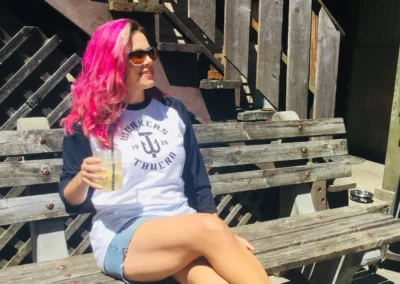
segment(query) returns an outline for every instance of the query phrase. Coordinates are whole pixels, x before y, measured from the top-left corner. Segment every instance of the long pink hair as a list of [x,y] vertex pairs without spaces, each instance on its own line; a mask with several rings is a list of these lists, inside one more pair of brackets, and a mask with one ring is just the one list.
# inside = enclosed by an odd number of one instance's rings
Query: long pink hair
[[84,135],[93,137],[105,147],[109,148],[111,144],[110,126],[114,123],[118,123],[119,117],[126,108],[124,101],[126,97],[125,74],[125,70],[127,62],[127,57],[130,50],[129,42],[130,36],[134,31],[143,31],[139,24],[135,21],[127,19],[121,19],[109,22],[101,26],[95,31],[90,40],[84,53],[82,60],[82,71],[72,86],[72,106],[69,114],[60,122],[66,134],[73,134],[73,125],[80,122]]

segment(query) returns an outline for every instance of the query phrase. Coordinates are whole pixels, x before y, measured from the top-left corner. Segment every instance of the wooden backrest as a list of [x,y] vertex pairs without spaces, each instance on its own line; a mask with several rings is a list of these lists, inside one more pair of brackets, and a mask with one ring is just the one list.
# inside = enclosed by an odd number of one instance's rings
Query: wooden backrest
[[[273,139],[345,135],[345,128],[343,119],[327,119],[269,122],[221,123],[205,125],[194,125],[195,133],[207,168],[224,167],[230,167],[227,173],[210,176],[213,194],[216,195],[288,185],[350,176],[350,165],[346,162],[334,162],[318,164],[305,164],[308,160],[313,158],[337,156],[347,154],[347,139],[318,140],[277,144],[268,144]],[[63,133],[61,129],[50,130],[16,131],[0,131],[0,156],[6,157],[15,156],[22,156],[29,157],[39,154],[45,154],[53,156],[46,159],[18,161],[14,158],[9,159],[5,162],[0,164],[0,187],[33,185],[38,184],[57,183],[62,166],[62,160],[60,154],[62,147]],[[47,194],[20,198],[0,200],[0,226],[18,222],[37,220],[47,218],[67,216],[57,194]],[[231,166],[250,165],[269,162],[289,161],[300,160],[304,161],[303,165],[261,170],[238,169]],[[254,145],[245,145],[249,142]],[[234,143],[235,147],[228,144]]]

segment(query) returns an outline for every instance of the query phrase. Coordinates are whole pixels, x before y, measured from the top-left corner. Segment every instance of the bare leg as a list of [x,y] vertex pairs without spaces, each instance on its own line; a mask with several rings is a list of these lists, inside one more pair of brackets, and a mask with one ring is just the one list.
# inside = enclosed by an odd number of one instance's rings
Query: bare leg
[[124,262],[124,274],[127,279],[138,281],[158,281],[178,273],[195,260],[201,257],[205,257],[215,271],[230,284],[270,284],[267,274],[254,255],[237,240],[228,226],[216,216],[198,213],[171,217],[152,219],[145,222],[137,229],[130,243]]
[[202,284],[206,283],[219,284],[230,284],[220,276],[215,271],[210,265],[205,258],[199,258],[187,266],[182,270],[172,277],[181,284]]

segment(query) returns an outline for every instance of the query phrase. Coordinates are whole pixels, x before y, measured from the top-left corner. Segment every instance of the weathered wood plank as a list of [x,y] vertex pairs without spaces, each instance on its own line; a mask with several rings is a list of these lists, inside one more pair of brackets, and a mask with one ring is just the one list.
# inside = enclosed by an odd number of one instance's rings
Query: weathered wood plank
[[330,259],[357,252],[364,251],[374,248],[380,247],[383,245],[395,242],[400,241],[400,234],[398,233],[400,229],[400,223],[398,222],[394,224],[356,233],[350,235],[345,235],[334,238],[331,238],[295,247],[292,247],[263,255],[259,255],[258,258],[269,274],[287,270],[305,265]]
[[351,183],[349,184],[345,184],[333,185],[329,185],[327,191],[330,192],[339,192],[347,190],[356,188],[357,184],[355,183]]
[[146,13],[161,14],[163,13],[163,9],[162,4],[144,3],[136,3],[126,2],[126,3],[115,1],[111,1],[113,2],[109,2],[109,10],[111,11],[126,12],[139,12]]
[[[0,224],[1,226],[16,223],[31,221],[41,220],[49,218],[54,218],[70,216],[65,212],[65,208],[58,194],[43,194],[45,195],[40,195],[25,197],[13,198],[0,200],[0,215],[1,213]],[[55,206],[51,210],[46,208],[46,204],[52,204]]]
[[62,167],[62,159],[49,159],[45,160],[34,160],[18,162],[8,162],[0,164],[0,187],[15,186],[29,185],[38,184],[44,184],[51,183],[59,181],[59,175],[61,171]]
[[73,54],[44,84],[15,112],[13,116],[8,119],[0,128],[0,130],[6,130],[15,129],[18,119],[22,117],[26,117],[39,103],[43,99],[53,90],[56,86],[74,67],[80,63],[80,58],[77,54]]
[[[219,123],[204,125],[193,125],[197,139],[200,144],[247,141],[252,140],[278,139],[283,138],[334,135],[347,133],[342,118],[334,118],[332,119],[307,120],[274,122],[264,122],[260,121],[256,122]],[[50,130],[18,131],[2,131],[0,135],[0,156],[11,156],[57,152],[61,152],[64,134],[62,129],[54,129]],[[39,142],[40,138],[46,139],[44,145]],[[65,108],[68,101],[65,101]]]
[[[251,12],[251,0],[229,0],[225,2],[224,34],[224,52],[225,56],[244,77],[248,78],[248,65],[249,43],[250,24]],[[234,78],[226,78],[230,80]]]
[[204,79],[200,81],[200,85],[199,88],[204,89],[231,89],[240,88],[242,84],[242,82],[241,81],[231,80],[212,80]]
[[301,119],[307,118],[307,103],[308,97],[309,75],[310,38],[311,28],[311,8],[312,0],[294,0],[289,2],[289,24],[288,47],[288,66],[286,88],[286,110],[291,110],[296,112]]
[[194,43],[194,44],[203,45],[205,49],[204,50],[203,52],[211,62],[215,68],[219,71],[223,73],[224,72],[224,68],[222,64],[220,62],[204,45],[200,40],[196,38],[196,37],[186,25],[173,13],[172,13],[164,3],[163,6],[163,12],[164,14],[167,18],[183,35]]
[[65,231],[65,237],[67,241],[80,227],[87,219],[90,215],[91,214],[80,214],[70,223]]
[[266,122],[246,122],[214,124],[202,125],[193,125],[199,144],[231,142],[236,142],[252,140],[273,139],[296,137],[321,136],[340,134],[345,134],[346,132],[343,122],[343,119],[338,119],[333,119],[308,120],[288,121]]
[[336,30],[334,25],[326,13],[322,8],[319,15],[318,34],[317,58],[316,67],[316,92],[314,97],[313,118],[327,118],[334,117],[335,104],[336,98],[336,83],[337,79],[339,58],[340,38],[340,32]]
[[188,0],[188,17],[192,19],[212,42],[215,42],[215,32],[216,10],[216,0]]
[[284,185],[288,185],[311,182],[341,177],[346,177],[351,175],[350,165],[346,163],[329,163],[324,164],[301,166],[255,171],[216,175],[209,176],[212,187],[212,191],[214,195],[224,194],[275,187]]
[[[281,161],[309,159],[319,157],[334,156],[338,156],[347,154],[347,142],[343,139],[338,140],[302,142],[278,144],[260,145],[208,148],[201,149],[201,151],[206,167],[219,167]],[[18,161],[4,163],[0,164],[0,187],[29,185],[34,184],[53,183],[59,181],[59,176],[62,166],[62,159],[48,159],[44,160]],[[46,174],[43,174],[42,170],[47,170]]]
[[258,110],[256,111],[249,111],[238,113],[237,118],[238,121],[253,121],[266,120],[270,120],[275,112],[276,111],[268,111]]
[[273,106],[277,109],[279,108],[279,85],[280,75],[281,47],[282,33],[283,11],[283,0],[261,0],[259,3],[258,43],[257,62],[256,88],[262,95],[266,97]]
[[204,45],[194,44],[186,44],[174,43],[162,42],[158,42],[157,47],[158,51],[169,52],[175,52],[194,53],[203,53],[204,49]]
[[84,238],[83,240],[71,254],[70,256],[82,255],[86,249],[90,246],[90,234],[87,234]]
[[61,103],[57,105],[57,106],[47,117],[48,120],[50,125],[52,125],[56,122],[63,116],[66,111],[68,111],[71,105],[71,94],[68,94],[62,101]]
[[37,28],[35,27],[29,26],[25,26],[4,46],[0,50],[0,65],[20,47],[32,34]]
[[13,224],[6,230],[0,235],[0,252],[4,247],[15,235],[22,227],[25,223],[17,223]]
[[383,183],[382,187],[386,190],[396,192],[398,183],[400,179],[400,158],[399,160],[400,154],[400,57],[399,57],[397,65],[395,88],[393,98],[392,109],[390,119],[390,124],[388,141],[386,153],[385,167],[384,172]]
[[[268,162],[289,161],[289,160],[308,159],[330,155],[343,155],[347,154],[347,144],[346,140],[332,140],[330,141],[300,142],[294,143],[273,144],[265,145],[241,146],[230,147],[208,148],[201,149],[202,156],[206,167],[219,167],[236,165],[253,164]],[[4,175],[0,167],[0,182],[3,175]]]
[[2,268],[7,268],[19,265],[24,258],[31,252],[32,248],[32,244],[31,239],[28,239],[18,251],[11,259],[11,260],[7,262],[7,264]]
[[26,63],[0,88],[0,104],[11,94],[11,92],[15,90],[26,77],[31,74],[50,53],[62,42],[62,39],[55,35],[50,39],[32,56],[30,60]]

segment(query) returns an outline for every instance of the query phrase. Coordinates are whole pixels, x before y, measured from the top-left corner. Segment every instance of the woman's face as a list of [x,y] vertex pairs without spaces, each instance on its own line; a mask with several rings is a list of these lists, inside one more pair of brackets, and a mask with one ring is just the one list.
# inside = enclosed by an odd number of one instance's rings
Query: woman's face
[[[146,54],[144,61],[142,65],[138,66],[133,65],[129,59],[126,67],[126,85],[128,94],[136,93],[139,91],[153,87],[155,85],[154,76],[154,69],[153,60]],[[151,47],[147,39],[143,33],[138,31],[131,34],[130,41],[131,51],[141,50],[142,51],[148,50]]]

